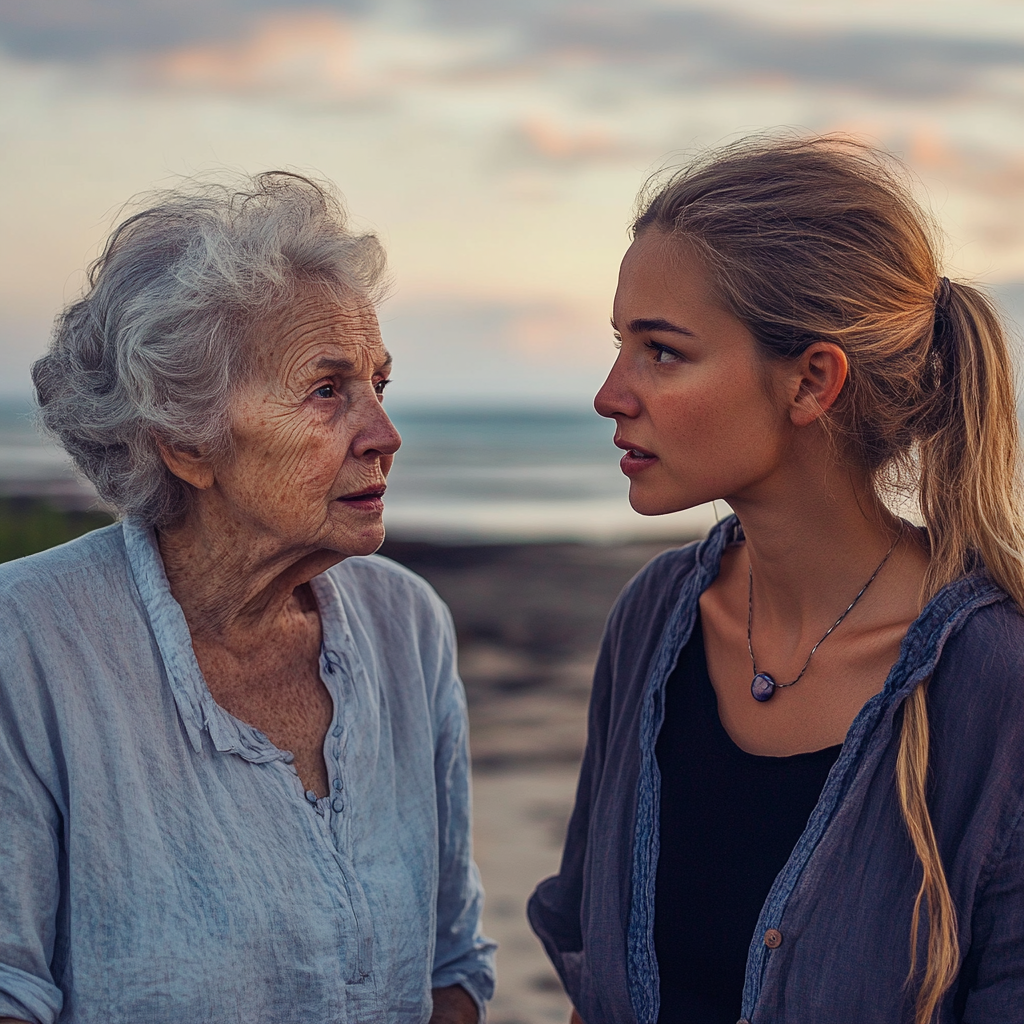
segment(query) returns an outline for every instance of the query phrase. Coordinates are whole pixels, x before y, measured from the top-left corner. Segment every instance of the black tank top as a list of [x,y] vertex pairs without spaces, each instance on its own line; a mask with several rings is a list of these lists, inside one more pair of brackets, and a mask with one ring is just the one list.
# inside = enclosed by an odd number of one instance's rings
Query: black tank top
[[786,757],[755,756],[740,749],[726,733],[718,715],[717,700],[708,672],[699,614],[693,632],[667,684],[665,719],[655,748],[662,779],[660,813],[660,852],[656,880],[654,936],[659,967],[661,1003],[659,1024],[735,1024],[740,1015],[747,952],[760,911],[773,883],[802,832],[842,746]]

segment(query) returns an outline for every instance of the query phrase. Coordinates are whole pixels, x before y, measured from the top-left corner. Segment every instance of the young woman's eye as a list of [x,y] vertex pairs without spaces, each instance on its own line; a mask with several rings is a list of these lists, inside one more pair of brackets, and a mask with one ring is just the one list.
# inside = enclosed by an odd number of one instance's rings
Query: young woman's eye
[[683,360],[683,355],[668,347],[655,342],[648,342],[647,347],[653,352],[653,358],[655,363],[664,364]]
[[387,378],[376,382],[374,386],[377,395],[383,395],[385,388],[391,383],[391,379]]
[[329,384],[323,384],[314,391],[314,395],[319,398],[328,399],[335,397],[335,390],[333,385]]

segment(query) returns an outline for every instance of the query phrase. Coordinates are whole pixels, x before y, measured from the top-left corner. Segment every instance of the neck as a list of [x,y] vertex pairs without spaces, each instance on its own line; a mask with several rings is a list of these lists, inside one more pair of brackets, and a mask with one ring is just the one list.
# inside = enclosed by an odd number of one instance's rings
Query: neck
[[158,542],[171,592],[181,606],[195,642],[215,642],[231,647],[233,637],[244,643],[246,636],[266,628],[286,616],[316,609],[308,587],[309,581],[345,557],[336,552],[308,547],[287,547],[223,517],[195,512],[179,525],[158,531]]
[[[773,493],[742,496],[729,500],[742,523],[746,540],[746,551],[753,577],[754,601],[763,624],[786,624],[797,629],[820,622],[822,610],[845,604],[859,591],[899,536],[903,524],[878,500],[867,477],[827,471],[818,476],[800,473],[799,486],[789,487],[775,480],[770,488]],[[821,479],[821,487],[807,489],[808,479]]]

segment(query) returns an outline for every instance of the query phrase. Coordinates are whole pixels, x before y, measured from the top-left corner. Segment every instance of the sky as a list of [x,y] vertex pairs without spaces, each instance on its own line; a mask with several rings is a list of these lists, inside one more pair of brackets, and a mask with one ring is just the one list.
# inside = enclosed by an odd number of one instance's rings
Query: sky
[[279,0],[2,0],[0,15],[0,395],[29,392],[28,366],[44,350],[53,318],[82,288],[85,268],[130,198],[188,175],[285,167],[336,181],[358,226],[379,233],[388,250],[395,285],[380,313],[385,340],[397,359],[390,401],[401,404],[586,404],[615,356],[607,318],[635,197],[647,177],[696,151],[766,129],[849,132],[891,150],[907,161],[920,197],[948,232],[947,274],[988,283],[1011,313],[1024,314],[1024,4],[994,0],[815,0],[603,0],[340,0],[323,4]]

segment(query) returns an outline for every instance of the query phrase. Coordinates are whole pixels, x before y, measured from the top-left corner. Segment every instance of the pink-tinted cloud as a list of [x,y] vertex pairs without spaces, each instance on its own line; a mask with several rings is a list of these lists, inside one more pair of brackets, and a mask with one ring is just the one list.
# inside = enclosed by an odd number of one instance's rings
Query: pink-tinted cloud
[[196,89],[247,92],[308,85],[344,92],[354,86],[353,38],[350,26],[340,18],[322,11],[269,16],[259,21],[251,35],[237,42],[222,45],[210,44],[187,47],[168,53],[153,64],[152,68],[164,83]]

